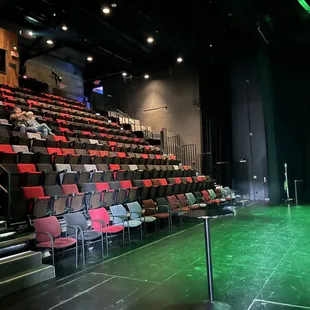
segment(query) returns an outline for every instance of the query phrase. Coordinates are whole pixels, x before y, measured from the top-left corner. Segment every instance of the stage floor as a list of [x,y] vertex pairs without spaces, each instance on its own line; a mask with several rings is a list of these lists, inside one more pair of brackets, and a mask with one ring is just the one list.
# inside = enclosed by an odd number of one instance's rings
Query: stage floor
[[[213,220],[211,224],[215,295],[216,299],[227,302],[237,310],[277,310],[310,309],[310,206],[288,208],[287,206],[269,207],[254,205],[236,210],[236,216]],[[0,301],[1,309],[12,310],[39,310],[43,309],[68,310],[128,309],[137,310],[144,309],[148,310],[163,309],[169,306],[191,302],[200,302],[207,299],[207,288],[204,245],[203,225],[199,224],[190,228],[126,253],[66,278],[51,281],[10,296]],[[183,309],[178,306],[174,309]]]

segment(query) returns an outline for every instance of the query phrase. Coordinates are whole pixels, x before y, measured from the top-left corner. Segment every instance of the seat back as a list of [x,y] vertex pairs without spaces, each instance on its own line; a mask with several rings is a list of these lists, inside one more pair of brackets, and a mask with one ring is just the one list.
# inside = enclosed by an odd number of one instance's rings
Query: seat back
[[92,172],[90,171],[96,172],[97,170],[97,169],[96,165],[92,164],[94,165],[88,164],[86,164],[84,165],[85,171]]
[[64,171],[69,172],[73,171],[71,170],[71,166],[68,164],[55,164],[56,170],[58,172]]
[[68,194],[66,195],[73,194],[79,194],[79,192],[78,188],[76,184],[64,184],[61,186],[63,194]]
[[172,210],[175,209],[179,208],[179,203],[177,199],[174,195],[170,195],[172,196],[168,196],[167,199],[169,203],[170,207]]
[[99,221],[103,221],[103,226],[106,225],[108,225],[110,221],[110,217],[108,213],[105,208],[99,208],[97,209],[90,209],[88,212],[92,221],[92,228],[95,229],[100,229],[101,227],[101,226],[100,222],[96,222],[99,220]]
[[138,214],[142,214],[142,209],[140,205],[136,200],[135,202],[127,203],[127,206],[130,212],[132,212],[130,216],[130,218],[134,220],[135,219],[140,219],[140,215]]
[[[67,226],[76,226],[80,227],[82,231],[86,231],[87,229],[87,222],[82,212],[78,212],[74,213],[64,214],[63,216]],[[74,234],[74,229],[68,227],[67,232],[70,235]]]
[[[119,204],[119,205],[110,206],[110,210],[113,216],[117,216],[118,215],[127,217],[127,212],[123,205]],[[123,222],[121,218],[116,217],[113,219],[113,223],[115,224],[119,224]]]
[[29,148],[27,146],[23,145],[12,145],[12,147],[13,151],[17,153],[20,152],[25,153],[29,153]]
[[188,206],[187,199],[185,195],[183,194],[179,194],[178,193],[177,198],[179,202],[180,207],[184,207]]
[[[46,232],[50,233],[54,238],[58,238],[61,233],[61,228],[59,223],[56,217],[54,216],[50,216],[52,217],[48,217],[39,219],[35,219],[34,222],[35,231],[38,232]],[[43,242],[50,241],[50,239],[48,235],[42,234],[37,234],[37,242]]]
[[20,173],[29,173],[36,172],[36,168],[34,164],[17,164],[17,167]]
[[186,195],[189,205],[194,205],[196,202],[195,195],[194,197],[193,193],[188,193],[184,194]]
[[59,196],[63,195],[61,187],[58,185],[54,185],[50,186],[45,186],[44,189],[45,195],[53,197],[54,196]]

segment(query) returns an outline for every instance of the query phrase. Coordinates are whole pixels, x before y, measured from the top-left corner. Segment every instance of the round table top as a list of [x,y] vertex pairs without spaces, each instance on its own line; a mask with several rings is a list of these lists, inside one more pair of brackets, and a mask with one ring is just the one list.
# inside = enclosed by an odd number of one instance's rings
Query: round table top
[[208,214],[201,216],[198,217],[201,219],[211,219],[223,217],[230,216],[234,215],[234,212],[230,210],[225,210],[221,209],[223,210],[208,210]]

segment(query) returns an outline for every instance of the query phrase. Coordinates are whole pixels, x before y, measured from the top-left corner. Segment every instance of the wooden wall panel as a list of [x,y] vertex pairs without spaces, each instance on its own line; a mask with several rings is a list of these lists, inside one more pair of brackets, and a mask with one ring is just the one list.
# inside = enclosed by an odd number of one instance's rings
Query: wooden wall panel
[[[13,57],[11,55],[11,51],[13,51],[13,46],[18,46],[18,37],[17,33],[10,32],[4,29],[0,28],[0,48],[6,50],[6,73],[4,73],[0,72],[0,84],[10,84],[14,86],[18,86],[19,68],[19,58]],[[11,68],[10,64],[14,66],[15,66],[15,68]]]

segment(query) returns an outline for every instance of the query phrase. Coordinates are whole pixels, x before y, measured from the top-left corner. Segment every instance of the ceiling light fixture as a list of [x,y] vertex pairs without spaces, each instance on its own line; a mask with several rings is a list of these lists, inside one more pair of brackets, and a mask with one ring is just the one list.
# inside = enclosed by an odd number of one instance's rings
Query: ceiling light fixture
[[150,36],[150,37],[147,38],[147,42],[151,44],[152,43],[154,42],[154,38]]
[[63,31],[67,31],[68,29],[66,25],[63,25],[62,28]]
[[106,7],[105,6],[102,10],[104,14],[109,14],[110,12],[110,8]]
[[92,56],[88,56],[87,59],[87,61],[92,62],[93,61],[93,57]]
[[46,42],[47,44],[52,45],[54,42],[50,39],[49,38]]
[[123,72],[122,75],[122,76],[126,77],[127,76],[127,72]]
[[183,58],[182,57],[178,57],[177,60],[178,63],[182,63],[183,62]]
[[116,8],[117,7],[117,3],[113,2],[111,5],[111,7]]
[[210,47],[212,47],[212,44],[210,44]]
[[33,36],[33,32],[31,30],[30,32],[29,30],[28,35],[32,37]]
[[149,79],[151,77],[147,74],[145,74],[144,77],[145,79]]
[[53,13],[53,16],[56,17],[56,13]]

